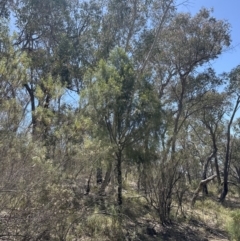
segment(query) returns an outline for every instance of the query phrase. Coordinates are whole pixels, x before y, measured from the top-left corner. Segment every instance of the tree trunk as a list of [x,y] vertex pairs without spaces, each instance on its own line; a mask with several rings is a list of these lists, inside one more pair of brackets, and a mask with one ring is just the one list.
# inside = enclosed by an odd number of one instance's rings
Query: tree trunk
[[223,189],[219,199],[220,202],[224,202],[225,199],[228,192],[228,173],[230,157],[230,150],[231,132],[231,126],[235,115],[238,108],[239,102],[240,104],[240,96],[238,96],[235,107],[232,114],[231,118],[228,125],[227,136],[226,157],[225,155],[224,170],[223,187]]
[[[207,128],[210,132],[211,138],[212,140],[213,150],[212,154],[208,157],[204,165],[203,173],[202,176],[202,180],[204,180],[206,179],[207,175],[208,166],[212,158],[217,156],[216,155],[218,150],[216,142],[216,131],[218,127],[218,124],[215,124],[215,128],[213,129],[212,125],[208,123],[205,119],[205,112],[204,114],[204,118],[203,122]],[[208,195],[207,183],[206,183],[202,185],[202,189],[203,193],[204,194]]]
[[188,181],[191,186],[192,182],[191,175],[190,176],[190,171],[188,170],[190,170],[189,166],[189,162],[188,159],[186,164],[187,166],[186,174],[188,179]]
[[103,181],[99,191],[99,194],[102,195],[104,194],[105,190],[109,183],[112,171],[112,163],[110,162],[107,169],[105,176],[104,181]]
[[36,117],[34,111],[35,113],[35,102],[34,91],[32,85],[31,87],[27,84],[24,85],[24,86],[26,89],[30,97],[31,107],[32,123],[32,132],[33,138],[36,134],[36,128],[37,122]]
[[117,176],[118,186],[118,190],[117,197],[118,195],[117,201],[119,208],[119,210],[121,210],[122,202],[122,152],[120,149],[117,154],[116,152],[117,160]]
[[[204,165],[202,176],[202,180],[205,180],[207,177],[207,172],[209,164],[209,163],[211,160],[216,154],[217,150],[214,150],[212,154],[208,157]],[[204,181],[202,185],[201,185],[203,193],[203,194],[208,195],[208,191],[207,184],[209,182],[204,183]]]
[[221,184],[221,180],[219,168],[217,156],[216,155],[214,160],[215,164],[215,167],[217,176],[218,184],[220,185]]
[[[49,124],[47,124],[43,119],[42,124],[42,133],[43,131],[42,137],[44,141],[46,146],[48,147],[50,143],[47,142],[48,138],[48,136],[50,128]],[[51,97],[48,93],[45,99],[45,103],[43,104],[43,108],[45,109],[49,109],[51,98]]]
[[200,182],[198,187],[195,192],[191,202],[191,206],[193,207],[197,198],[197,197],[199,193],[203,187],[203,185],[205,185],[216,177],[218,175],[214,174],[216,175],[211,176],[208,178],[204,180],[203,180]]
[[87,182],[86,188],[85,192],[86,190],[85,195],[88,195],[90,191],[90,185],[92,174],[93,168],[90,173],[90,175]]
[[102,177],[102,169],[103,168],[99,167],[98,166],[96,176],[96,180],[97,184],[102,184],[102,180],[103,182]]
[[234,166],[236,174],[237,174],[236,178],[238,183],[240,183],[240,167]]

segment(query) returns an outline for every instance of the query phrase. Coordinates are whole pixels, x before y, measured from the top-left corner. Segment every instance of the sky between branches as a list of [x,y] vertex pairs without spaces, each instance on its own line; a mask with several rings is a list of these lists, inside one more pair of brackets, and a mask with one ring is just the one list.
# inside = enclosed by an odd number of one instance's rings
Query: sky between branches
[[[212,62],[212,66],[219,75],[223,72],[228,72],[240,64],[240,0],[228,0],[230,1],[224,0],[189,0],[184,3],[179,5],[178,10],[184,12],[189,12],[194,16],[202,7],[209,8],[213,8],[213,12],[212,14],[216,19],[221,20],[226,20],[230,23],[231,27],[231,35],[232,41],[230,49],[226,51],[217,59]],[[178,0],[178,3],[183,3],[183,0]]]

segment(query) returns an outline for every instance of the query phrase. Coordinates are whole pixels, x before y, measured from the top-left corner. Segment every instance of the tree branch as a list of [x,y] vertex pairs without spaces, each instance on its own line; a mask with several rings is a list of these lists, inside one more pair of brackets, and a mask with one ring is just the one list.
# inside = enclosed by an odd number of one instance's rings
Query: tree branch
[[200,181],[199,185],[195,192],[191,202],[191,206],[193,207],[197,198],[197,197],[199,193],[202,189],[202,187],[212,180],[216,177],[218,176],[215,174],[211,176],[204,180]]

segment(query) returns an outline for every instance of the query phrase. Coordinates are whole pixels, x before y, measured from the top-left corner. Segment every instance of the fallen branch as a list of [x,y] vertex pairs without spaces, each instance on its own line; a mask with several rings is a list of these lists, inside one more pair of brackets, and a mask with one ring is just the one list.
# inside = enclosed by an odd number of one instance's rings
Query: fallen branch
[[194,205],[196,200],[199,193],[202,189],[202,187],[215,178],[217,175],[216,174],[209,177],[206,179],[202,180],[199,184],[198,188],[196,190],[192,199],[191,204],[192,208]]

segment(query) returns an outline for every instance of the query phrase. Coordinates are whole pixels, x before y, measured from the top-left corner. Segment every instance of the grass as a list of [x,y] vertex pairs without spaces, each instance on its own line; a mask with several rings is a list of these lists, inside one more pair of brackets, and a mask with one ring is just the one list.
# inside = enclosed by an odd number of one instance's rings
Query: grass
[[209,196],[205,197],[201,197],[197,200],[193,209],[188,217],[189,220],[194,219],[192,220],[197,220],[201,223],[204,230],[210,231],[210,233],[220,234],[221,240],[229,240],[240,241],[240,205],[238,192],[229,192],[228,196],[223,204],[219,203],[217,199],[218,194],[217,189],[210,185],[209,184],[210,189]]
[[240,241],[240,208],[239,210],[233,211],[231,213],[231,220],[228,222],[227,229],[230,235],[231,239],[236,241]]
[[226,223],[228,223],[231,218],[229,214],[231,210],[228,208],[223,206],[219,203],[210,199],[204,199],[206,200],[196,202],[194,210],[194,216],[203,222],[208,224],[215,228],[226,230]]
[[[116,197],[110,193],[106,193],[103,206],[92,201],[96,199],[92,193],[84,198],[87,203],[91,202],[95,203],[88,212],[88,215],[85,220],[81,225],[78,232],[84,239],[80,240],[97,240],[101,241],[116,240],[126,240],[127,235],[131,241],[143,240],[150,241],[152,240],[163,241],[172,241],[176,240],[181,241],[198,241],[207,240],[211,241],[218,240],[228,240],[239,241],[240,226],[239,222],[240,218],[240,204],[237,192],[229,194],[224,205],[220,204],[217,200],[218,195],[217,190],[214,186],[209,185],[209,195],[206,197],[199,196],[193,209],[190,204],[193,190],[188,191],[184,199],[183,212],[177,212],[178,204],[174,203],[172,211],[173,224],[164,227],[159,224],[159,220],[157,214],[147,203],[144,197],[137,192],[137,188],[131,183],[125,182],[124,185],[123,195],[122,216],[119,220],[118,213],[116,205]],[[157,234],[150,235],[147,231],[149,227],[154,228]],[[233,216],[237,211],[238,215]]]

